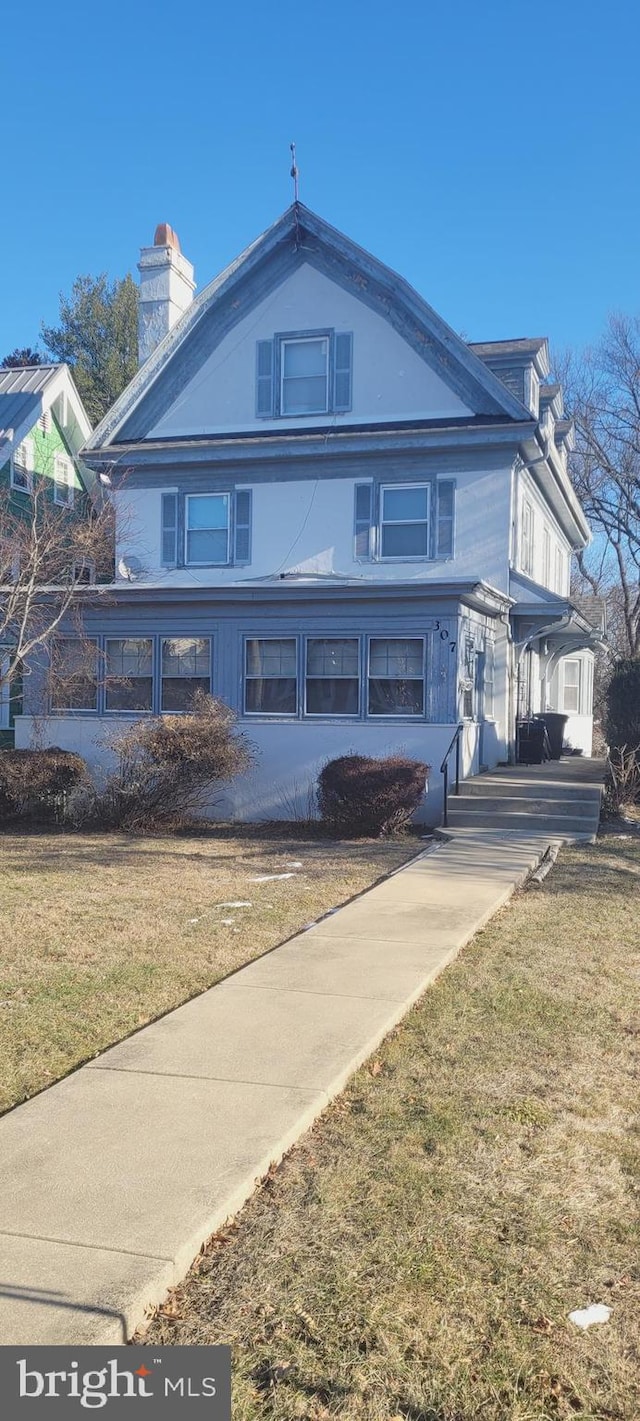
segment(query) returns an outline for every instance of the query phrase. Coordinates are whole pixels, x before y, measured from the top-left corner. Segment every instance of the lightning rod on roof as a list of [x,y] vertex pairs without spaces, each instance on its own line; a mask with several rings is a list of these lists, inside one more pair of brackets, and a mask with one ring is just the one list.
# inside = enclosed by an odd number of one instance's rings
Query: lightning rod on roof
[[295,142],[291,142],[290,149],[292,160],[290,175],[294,183],[294,201],[297,203],[299,199],[299,171],[296,162],[296,146]]

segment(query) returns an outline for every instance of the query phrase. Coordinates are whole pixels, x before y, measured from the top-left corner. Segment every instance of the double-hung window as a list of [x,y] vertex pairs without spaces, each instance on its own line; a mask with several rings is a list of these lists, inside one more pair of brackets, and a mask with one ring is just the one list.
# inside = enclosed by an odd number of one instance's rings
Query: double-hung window
[[578,713],[580,708],[580,677],[581,663],[578,659],[564,660],[563,667],[563,708],[565,712]]
[[210,638],[176,637],[161,639],[161,699],[160,708],[163,713],[188,711],[192,708],[194,697],[198,691],[209,692],[211,680],[211,647]]
[[95,639],[69,638],[56,638],[52,644],[51,667],[51,707],[53,711],[95,712],[97,708],[98,677],[97,673],[98,653]]
[[356,716],[359,712],[359,638],[327,638],[309,637],[306,644],[305,709],[307,715]]
[[11,461],[11,488],[21,492],[31,493],[33,489],[34,460],[34,440],[30,437],[26,437],[16,449]]
[[249,638],[245,645],[245,713],[296,716],[298,702],[297,641],[295,637],[277,638]]
[[522,573],[532,577],[534,568],[534,518],[532,506],[525,498],[522,505],[521,537],[520,560]]
[[554,590],[561,595],[565,592],[565,558],[563,550],[560,546],[556,546],[555,553],[554,580]]
[[106,663],[105,709],[109,711],[132,712],[151,712],[153,708],[153,642],[151,638],[108,638],[105,645]]
[[192,566],[225,565],[230,561],[229,547],[230,529],[230,497],[228,493],[188,495],[185,501],[185,563]]
[[347,412],[352,408],[352,368],[353,338],[351,332],[326,330],[294,331],[276,334],[271,339],[257,341],[256,364],[256,416],[263,419]]
[[422,716],[424,712],[424,686],[425,658],[423,638],[388,638],[370,637],[369,644],[368,686],[368,714],[374,716]]
[[428,558],[430,546],[430,515],[431,493],[430,484],[383,486],[381,490],[381,558]]
[[543,531],[543,562],[542,581],[544,586],[550,588],[551,572],[551,537],[549,529],[546,525]]
[[66,507],[73,507],[74,497],[73,466],[71,460],[64,454],[56,453],[54,457],[54,500],[56,504]]
[[329,398],[329,337],[283,339],[281,345],[281,375],[280,408],[283,415],[327,413]]

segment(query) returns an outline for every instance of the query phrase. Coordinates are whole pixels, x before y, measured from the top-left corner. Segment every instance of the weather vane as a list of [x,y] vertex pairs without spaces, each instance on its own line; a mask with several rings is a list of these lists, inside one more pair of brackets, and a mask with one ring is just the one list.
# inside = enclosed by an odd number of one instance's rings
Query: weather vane
[[295,142],[290,143],[290,148],[292,159],[292,164],[290,172],[290,175],[294,182],[294,202],[298,203],[299,197],[299,187],[298,183],[299,175],[299,171],[296,162],[296,147]]

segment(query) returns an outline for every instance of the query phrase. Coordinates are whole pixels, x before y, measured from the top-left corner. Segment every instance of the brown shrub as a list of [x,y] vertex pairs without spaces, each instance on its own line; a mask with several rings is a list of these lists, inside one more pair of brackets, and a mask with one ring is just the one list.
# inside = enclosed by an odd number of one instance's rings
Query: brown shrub
[[318,806],[321,818],[332,831],[343,836],[383,836],[403,829],[408,823],[424,795],[429,765],[400,756],[375,758],[352,754],[328,762],[321,771],[318,781]]
[[31,823],[62,823],[65,817],[69,794],[89,782],[89,775],[85,761],[76,753],[55,747],[44,749],[8,750],[0,751],[0,822],[21,821]]
[[251,761],[251,750],[245,738],[235,732],[235,715],[223,702],[203,693],[197,693],[191,713],[137,721],[114,741],[117,766],[100,790],[94,793],[83,816],[101,827],[140,831],[155,827],[165,827],[193,819],[210,803],[214,785],[230,780],[247,769]]

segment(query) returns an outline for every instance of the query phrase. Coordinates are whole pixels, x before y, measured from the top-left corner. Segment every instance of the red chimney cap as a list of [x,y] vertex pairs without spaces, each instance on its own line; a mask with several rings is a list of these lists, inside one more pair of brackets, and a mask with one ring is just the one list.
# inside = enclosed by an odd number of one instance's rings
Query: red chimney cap
[[173,248],[178,252],[181,251],[179,239],[176,233],[168,223],[160,223],[156,228],[154,236],[154,246],[169,246]]

